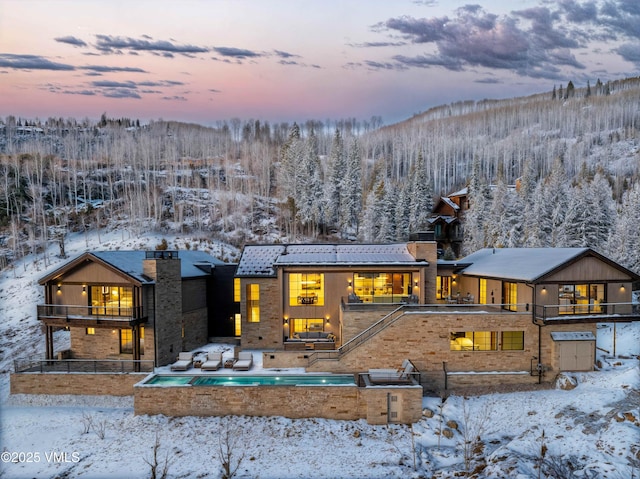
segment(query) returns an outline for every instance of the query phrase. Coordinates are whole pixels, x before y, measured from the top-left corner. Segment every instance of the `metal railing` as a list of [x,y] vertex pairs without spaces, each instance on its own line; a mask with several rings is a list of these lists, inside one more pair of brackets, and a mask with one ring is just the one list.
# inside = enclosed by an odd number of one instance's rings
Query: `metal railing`
[[152,372],[154,369],[154,360],[101,360],[79,359],[47,360],[32,360],[18,359],[14,361],[14,369],[15,373],[25,373],[29,372],[48,373],[120,373],[143,372]]
[[636,303],[626,302],[621,303],[608,303],[566,304],[536,305],[534,313],[535,317],[544,321],[552,319],[563,320],[561,319],[569,320],[573,318],[580,318],[589,317],[596,318],[601,317],[605,323],[607,319],[619,318],[622,319],[640,316],[640,305]]
[[142,307],[129,308],[123,307],[113,307],[80,305],[65,305],[39,304],[37,308],[38,319],[42,318],[81,319],[104,319],[120,321],[130,321],[134,319],[142,318]]

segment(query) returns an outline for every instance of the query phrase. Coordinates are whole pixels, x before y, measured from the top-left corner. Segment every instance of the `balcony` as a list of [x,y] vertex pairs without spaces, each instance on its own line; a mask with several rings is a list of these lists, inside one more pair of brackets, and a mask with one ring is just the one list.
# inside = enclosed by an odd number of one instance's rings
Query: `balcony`
[[556,324],[589,323],[612,322],[623,322],[636,321],[640,320],[640,304],[627,302],[621,303],[576,304],[536,305],[534,313],[534,318],[540,325]]
[[143,315],[142,307],[127,308],[96,306],[80,305],[59,305],[43,304],[37,306],[37,318],[42,321],[48,326],[73,327],[128,327],[147,322],[147,317]]

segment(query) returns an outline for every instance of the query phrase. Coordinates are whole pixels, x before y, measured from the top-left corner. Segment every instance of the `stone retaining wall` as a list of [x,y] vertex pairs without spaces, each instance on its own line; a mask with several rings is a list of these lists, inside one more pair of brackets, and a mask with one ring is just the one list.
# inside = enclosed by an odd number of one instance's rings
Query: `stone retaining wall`
[[85,395],[98,395],[131,396],[134,392],[134,384],[144,379],[149,373],[66,373],[11,373],[10,378],[10,394],[17,394]]
[[134,406],[135,414],[162,414],[170,416],[186,416],[190,415],[205,416],[243,415],[256,416],[282,416],[290,418],[311,418],[316,417],[329,419],[348,420],[366,419],[372,424],[386,424],[388,407],[387,400],[390,392],[396,395],[401,406],[399,413],[393,422],[404,423],[413,423],[420,419],[422,411],[422,388],[418,386],[404,386],[360,388],[356,386],[208,386],[182,386],[162,387],[140,384],[134,388]]

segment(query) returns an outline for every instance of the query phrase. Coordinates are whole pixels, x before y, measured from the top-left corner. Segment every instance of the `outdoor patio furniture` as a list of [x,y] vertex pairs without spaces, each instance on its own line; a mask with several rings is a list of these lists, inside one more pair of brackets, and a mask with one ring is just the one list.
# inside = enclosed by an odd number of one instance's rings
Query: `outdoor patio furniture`
[[238,352],[238,359],[233,366],[233,370],[238,370],[247,371],[252,367],[253,363],[253,357],[251,352]]
[[201,370],[206,371],[214,371],[219,369],[222,365],[222,352],[209,352],[207,355],[207,359],[201,366]]
[[368,372],[370,381],[374,383],[379,382],[389,382],[408,381],[415,369],[414,365],[409,359],[405,359],[402,364],[401,368],[397,369],[388,368],[376,369],[369,369]]
[[171,371],[184,371],[190,368],[193,364],[193,354],[190,352],[181,352],[178,356],[177,361],[170,366]]

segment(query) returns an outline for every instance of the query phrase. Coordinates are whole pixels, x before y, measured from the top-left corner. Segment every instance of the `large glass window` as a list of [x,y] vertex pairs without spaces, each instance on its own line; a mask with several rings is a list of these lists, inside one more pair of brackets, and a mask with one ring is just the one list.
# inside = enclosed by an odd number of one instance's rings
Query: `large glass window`
[[467,351],[492,351],[497,350],[497,341],[498,333],[491,331],[469,331],[465,332],[452,332],[450,336],[450,350]]
[[306,332],[316,332],[324,330],[324,320],[320,318],[295,318],[290,321],[290,325],[292,325],[292,329],[291,334],[295,336],[295,333]]
[[133,341],[132,330],[128,329],[120,329],[120,353],[127,354],[133,354]]
[[507,282],[503,282],[503,308],[512,311],[517,311],[517,283]]
[[602,304],[605,303],[605,284],[565,284],[559,285],[558,294],[559,314],[582,314],[599,313],[603,312],[603,308]]
[[120,316],[131,316],[133,305],[133,289],[130,287],[114,286],[101,285],[103,286],[91,286],[90,290],[91,298],[92,314],[97,315]]
[[450,297],[451,293],[451,276],[436,276],[436,299],[446,299]]
[[409,297],[412,293],[412,287],[411,283],[412,273],[373,272],[354,273],[353,286],[354,292],[363,302],[386,303],[398,303],[408,301]]
[[246,288],[247,319],[248,322],[260,322],[260,307],[259,303],[260,297],[260,291],[259,284],[248,284]]
[[501,350],[524,350],[524,331],[503,331],[501,334]]
[[234,302],[238,303],[241,302],[241,282],[240,278],[234,278]]
[[324,274],[316,273],[289,273],[289,303],[291,306],[300,305],[309,305],[324,306]]
[[479,304],[487,304],[487,281],[484,277],[479,280]]

